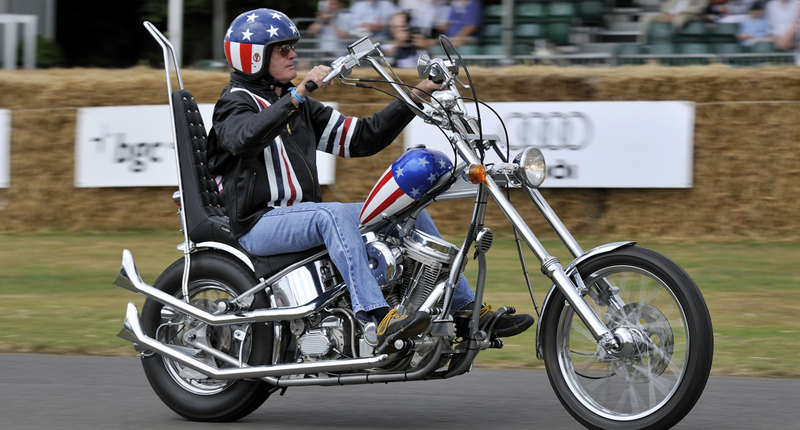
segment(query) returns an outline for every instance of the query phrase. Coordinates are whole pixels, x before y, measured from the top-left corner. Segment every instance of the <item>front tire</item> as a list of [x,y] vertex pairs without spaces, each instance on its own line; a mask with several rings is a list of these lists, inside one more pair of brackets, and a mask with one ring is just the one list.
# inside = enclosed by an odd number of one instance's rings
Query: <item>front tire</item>
[[[256,410],[270,395],[270,385],[261,380],[238,380],[230,381],[214,380],[158,354],[144,357],[142,362],[145,373],[154,390],[165,404],[178,414],[190,420],[219,422],[237,420]],[[246,324],[213,326],[188,319],[185,314],[176,314],[174,309],[165,309],[162,303],[149,299],[144,304],[141,319],[143,329],[147,335],[161,342],[181,348],[190,347],[181,340],[188,329],[197,328],[205,344],[221,351],[250,365],[268,364],[271,357],[273,332],[271,324]],[[192,254],[188,288],[191,303],[213,313],[218,301],[237,297],[256,284],[253,273],[233,257],[213,251],[204,251]],[[183,296],[181,287],[184,264],[183,258],[174,263],[161,274],[153,286],[182,300]],[[233,365],[201,353],[196,357],[210,365],[221,368]],[[250,309],[268,307],[265,294],[256,294]]]
[[[589,292],[584,298],[612,331],[618,328],[629,334],[630,348],[612,354],[599,347],[591,334],[560,291],[556,291],[544,316],[543,339],[544,359],[550,382],[561,402],[571,415],[588,428],[599,429],[664,429],[672,427],[690,411],[702,393],[709,375],[713,353],[713,333],[709,313],[700,291],[687,273],[669,259],[653,251],[636,247],[626,247],[593,257],[581,263],[577,268]],[[618,299],[609,299],[605,292],[619,288]]]

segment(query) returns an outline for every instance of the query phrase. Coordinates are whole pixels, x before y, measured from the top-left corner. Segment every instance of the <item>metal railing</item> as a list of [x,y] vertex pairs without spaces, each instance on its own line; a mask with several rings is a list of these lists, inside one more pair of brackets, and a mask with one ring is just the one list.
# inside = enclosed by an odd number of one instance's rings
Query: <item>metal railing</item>
[[38,16],[34,15],[0,14],[0,24],[4,27],[2,35],[3,45],[2,49],[3,53],[2,58],[3,68],[7,70],[13,70],[17,68],[18,59],[17,56],[18,37],[19,33],[18,26],[22,26],[24,46],[23,51],[23,62],[22,64],[25,69],[34,69],[36,66],[36,54],[37,44],[36,40]]
[[[478,54],[474,55],[461,55],[467,64],[488,67],[516,65],[594,66],[605,66],[638,65],[656,62],[663,65],[676,66],[719,64],[727,64],[735,67],[742,66],[787,65],[794,64],[795,60],[794,52],[748,53],[708,54],[650,54],[620,55],[601,53],[552,54],[539,55],[535,54],[506,56]],[[297,47],[298,57],[296,61],[306,61],[313,64],[328,64],[339,56],[337,56],[316,48],[316,40],[310,39],[303,45],[315,47]]]

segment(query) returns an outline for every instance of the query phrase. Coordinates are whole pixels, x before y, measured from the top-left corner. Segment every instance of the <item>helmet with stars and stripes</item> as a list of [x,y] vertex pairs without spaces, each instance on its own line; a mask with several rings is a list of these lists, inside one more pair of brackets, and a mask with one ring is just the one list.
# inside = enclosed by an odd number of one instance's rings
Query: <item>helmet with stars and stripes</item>
[[277,44],[295,44],[300,38],[299,31],[291,20],[283,13],[272,9],[262,8],[243,13],[234,19],[228,29],[224,41],[224,49],[227,61],[235,70],[248,76],[256,76],[268,70],[271,53],[271,46]]

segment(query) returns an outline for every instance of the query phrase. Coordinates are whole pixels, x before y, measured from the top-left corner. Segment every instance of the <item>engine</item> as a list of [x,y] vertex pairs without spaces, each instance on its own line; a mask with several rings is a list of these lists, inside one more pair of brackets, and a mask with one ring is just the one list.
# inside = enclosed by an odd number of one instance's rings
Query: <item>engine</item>
[[[364,236],[370,267],[390,306],[400,308],[403,313],[413,313],[426,303],[431,307],[440,301],[446,279],[450,272],[452,262],[459,249],[440,238],[416,230],[409,232],[401,244],[399,239],[391,237],[381,240],[372,232]],[[345,357],[371,356],[375,333],[374,323],[360,329],[361,323],[356,321],[348,303],[344,302],[335,305],[323,313],[292,321],[288,328],[293,340],[284,339],[295,347],[295,358],[304,361],[330,360]],[[292,273],[274,285],[273,290],[276,304],[282,306],[300,305],[328,288],[312,273],[331,273],[330,261],[325,261],[298,273]]]
[[[396,244],[397,239],[389,238],[385,241],[372,240],[367,243],[367,251],[373,274],[384,292],[388,303],[391,307],[400,307],[406,313],[417,311],[436,290],[438,295],[444,290],[435,288],[443,284],[448,276],[453,259],[458,251],[457,247],[437,237],[416,230],[408,234],[402,245]],[[434,304],[440,300],[436,297]]]
[[339,316],[333,315],[328,315],[322,319],[322,321],[310,328],[306,328],[306,322],[298,320],[292,323],[291,328],[297,339],[297,349],[301,357],[305,360],[333,359],[342,356],[351,356],[352,351],[350,349],[351,344],[348,333],[352,333],[349,328],[345,330],[345,320]]

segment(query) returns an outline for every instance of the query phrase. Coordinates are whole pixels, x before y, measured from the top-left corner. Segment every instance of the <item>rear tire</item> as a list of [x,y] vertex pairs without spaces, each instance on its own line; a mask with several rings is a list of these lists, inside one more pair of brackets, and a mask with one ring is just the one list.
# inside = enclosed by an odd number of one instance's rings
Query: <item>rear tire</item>
[[[152,355],[142,359],[143,368],[152,387],[164,403],[178,414],[190,420],[216,422],[237,420],[255,411],[269,397],[271,385],[261,380],[244,380],[224,381],[211,379],[160,355]],[[229,255],[210,251],[202,251],[192,254],[189,284],[189,294],[194,305],[209,310],[215,309],[215,301],[238,296],[256,284],[253,273],[239,261]],[[269,364],[271,358],[273,333],[272,325],[263,323],[215,326],[189,322],[192,327],[205,327],[206,344],[238,358],[241,350],[241,360],[251,365]],[[162,304],[149,298],[144,304],[141,319],[143,329],[147,335],[166,344],[187,347],[182,341],[185,328],[186,314],[180,314],[175,318],[162,318]],[[167,268],[155,282],[154,287],[178,298],[183,298],[181,287],[185,259],[180,259]],[[229,364],[201,353],[200,358],[207,364],[219,367],[234,367]],[[269,307],[265,294],[256,294],[250,309]],[[233,333],[238,330],[248,334],[242,342],[234,338]]]
[[[578,271],[590,292],[584,298],[610,329],[623,328],[632,334],[631,349],[613,356],[598,347],[593,337],[560,291],[556,291],[544,315],[543,338],[544,359],[549,379],[558,397],[570,414],[589,429],[664,429],[672,427],[688,414],[702,394],[710,372],[713,353],[713,332],[709,313],[700,291],[686,272],[669,259],[653,251],[636,247],[626,247],[588,259],[578,266]],[[616,308],[601,296],[599,305],[594,297],[609,285],[619,288],[619,302]]]

